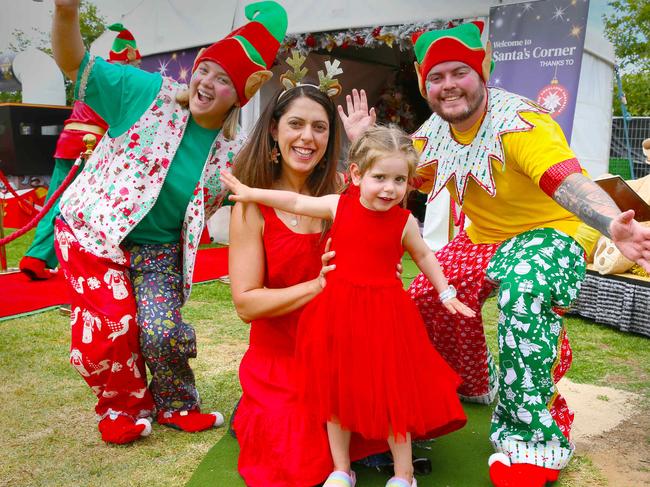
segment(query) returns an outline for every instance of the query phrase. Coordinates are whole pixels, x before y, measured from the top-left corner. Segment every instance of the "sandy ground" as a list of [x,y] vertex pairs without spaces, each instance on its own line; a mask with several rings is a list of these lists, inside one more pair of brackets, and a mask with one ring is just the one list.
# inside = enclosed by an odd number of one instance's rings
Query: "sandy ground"
[[608,481],[611,486],[617,487],[650,486],[650,414],[640,408],[643,396],[608,387],[574,383],[567,379],[562,379],[558,385],[561,394],[565,396],[569,405],[575,412],[575,419],[572,430],[572,436],[576,446],[576,453],[587,455]]

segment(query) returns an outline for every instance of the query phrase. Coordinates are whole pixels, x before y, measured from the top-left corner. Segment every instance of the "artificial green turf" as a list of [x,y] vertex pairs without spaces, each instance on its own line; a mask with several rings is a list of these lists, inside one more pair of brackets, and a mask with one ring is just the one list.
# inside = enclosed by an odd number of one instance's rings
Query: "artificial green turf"
[[[427,457],[431,459],[433,473],[417,477],[419,487],[436,486],[461,487],[474,487],[489,486],[487,459],[493,451],[487,439],[492,406],[464,404],[464,408],[468,418],[468,423],[463,429],[429,443],[430,450],[415,446],[414,453],[419,457]],[[230,435],[226,435],[211,448],[185,487],[226,486],[246,486],[237,473],[237,460],[239,449],[236,441]],[[354,469],[357,474],[357,486],[362,487],[384,486],[389,477],[386,473],[356,465]],[[260,443],[259,448],[266,447]]]

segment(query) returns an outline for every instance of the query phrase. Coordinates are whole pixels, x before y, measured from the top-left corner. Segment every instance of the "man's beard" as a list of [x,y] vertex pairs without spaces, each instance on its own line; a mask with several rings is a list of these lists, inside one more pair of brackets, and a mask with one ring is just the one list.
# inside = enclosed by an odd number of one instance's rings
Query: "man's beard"
[[448,123],[455,124],[466,121],[468,119],[482,106],[485,98],[485,91],[483,86],[479,86],[474,92],[470,93],[464,92],[465,97],[467,101],[467,108],[460,113],[450,114],[444,112],[441,107],[441,104],[428,101],[430,109]]

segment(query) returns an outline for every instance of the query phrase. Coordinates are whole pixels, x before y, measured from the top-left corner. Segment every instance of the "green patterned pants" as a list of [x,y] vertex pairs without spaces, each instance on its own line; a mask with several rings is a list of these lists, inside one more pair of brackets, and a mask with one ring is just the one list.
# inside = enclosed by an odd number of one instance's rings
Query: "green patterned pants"
[[512,238],[499,247],[487,267],[487,278],[499,284],[498,304],[499,385],[498,401],[492,419],[490,438],[495,449],[508,455],[513,463],[528,463],[554,469],[562,469],[572,456],[574,447],[569,438],[573,414],[557,391],[556,384],[570,366],[571,352],[561,314],[577,296],[585,273],[584,250],[574,239],[552,228],[530,230]]

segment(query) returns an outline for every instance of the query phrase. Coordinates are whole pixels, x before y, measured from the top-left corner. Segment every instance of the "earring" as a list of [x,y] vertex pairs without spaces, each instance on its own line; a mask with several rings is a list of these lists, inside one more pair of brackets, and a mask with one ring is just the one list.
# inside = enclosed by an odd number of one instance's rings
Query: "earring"
[[274,164],[278,164],[279,162],[279,152],[278,145],[277,141],[274,141],[274,145],[271,151],[270,152],[270,159]]

